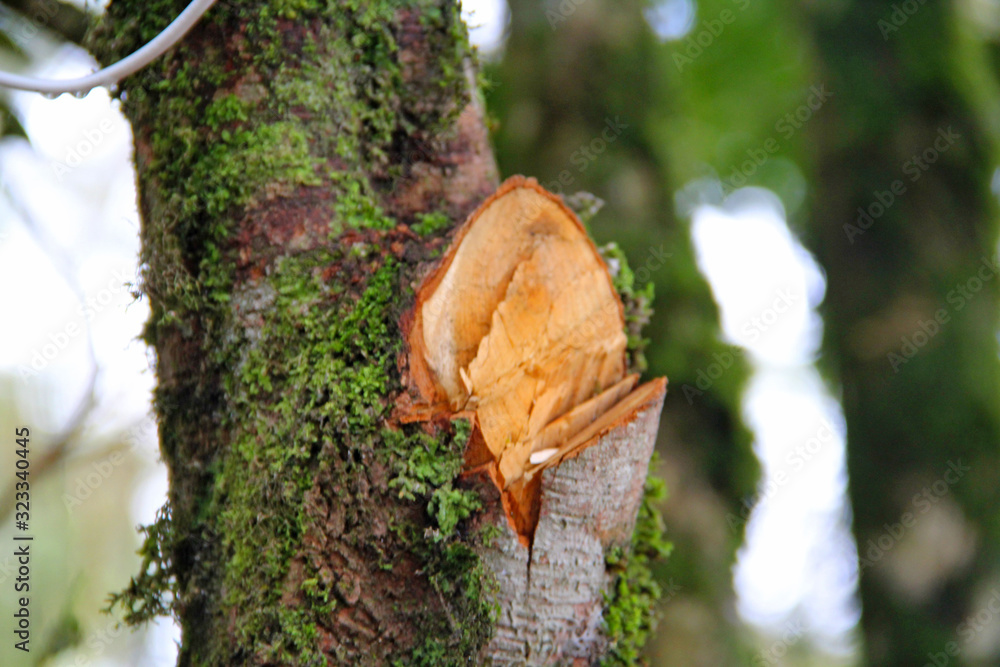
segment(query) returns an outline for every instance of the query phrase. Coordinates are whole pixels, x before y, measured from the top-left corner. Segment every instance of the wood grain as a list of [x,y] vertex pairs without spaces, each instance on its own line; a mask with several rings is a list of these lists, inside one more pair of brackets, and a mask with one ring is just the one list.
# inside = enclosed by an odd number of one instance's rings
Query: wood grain
[[539,512],[540,473],[597,442],[598,433],[642,404],[648,393],[635,394],[638,376],[626,376],[626,339],[623,307],[606,265],[577,217],[558,197],[540,187],[534,179],[512,177],[478,208],[458,231],[446,255],[419,288],[408,334],[411,350],[409,379],[419,398],[412,406],[410,418],[425,418],[444,412],[467,414],[474,423],[474,441],[466,458],[470,468],[487,465],[489,477],[501,490],[510,525],[526,545],[531,543]]

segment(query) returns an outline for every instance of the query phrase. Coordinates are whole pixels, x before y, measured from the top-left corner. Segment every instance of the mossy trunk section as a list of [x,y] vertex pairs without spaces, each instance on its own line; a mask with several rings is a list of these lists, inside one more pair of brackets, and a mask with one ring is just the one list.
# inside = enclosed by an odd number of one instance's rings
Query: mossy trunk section
[[[452,485],[461,468],[467,428],[462,422],[396,428],[389,418],[399,383],[400,317],[411,306],[413,285],[446,244],[445,234],[498,185],[476,89],[471,55],[457,3],[440,0],[408,2],[242,2],[217,4],[176,49],[121,85],[122,106],[133,127],[142,224],[143,289],[153,311],[144,336],[155,352],[162,455],[170,474],[169,503],[162,520],[148,530],[147,567],[121,599],[137,619],[172,610],[183,625],[180,665],[285,664],[467,664],[492,634],[493,607],[473,535],[457,528],[476,506],[475,495]],[[102,61],[113,61],[156,35],[187,3],[116,0],[91,42]]]
[[982,105],[996,88],[992,63],[961,25],[956,3],[926,3],[912,16],[891,0],[859,0],[808,14],[821,61],[821,81],[833,94],[829,107],[807,125],[819,159],[809,240],[827,272],[824,358],[841,386],[848,434],[847,461],[860,575],[865,664],[896,666],[933,664],[1000,665],[1000,643],[984,632],[981,617],[1000,577],[1000,495],[996,481],[1000,463],[1000,365],[997,360],[998,282],[996,204],[989,182],[996,183],[996,111]]
[[[179,665],[476,664],[502,660],[494,640],[512,603],[499,593],[509,574],[492,566],[504,544],[532,557],[526,546],[504,542],[507,524],[490,481],[462,474],[471,423],[446,413],[415,424],[398,418],[408,360],[403,328],[414,306],[414,291],[438,263],[452,240],[454,228],[498,186],[471,55],[457,3],[444,0],[323,2],[287,1],[218,3],[177,48],[122,84],[118,95],[134,130],[142,229],[143,289],[152,311],[144,336],[155,351],[161,451],[170,473],[169,500],[157,522],[145,529],[144,569],[112,603],[124,607],[130,623],[172,613],[183,627]],[[598,584],[587,594],[589,638],[562,636],[557,647],[538,643],[551,624],[528,628],[517,648],[530,665],[569,659],[633,661],[650,625],[650,608],[658,592],[645,563],[664,551],[659,517],[641,499],[659,402],[645,406],[609,436],[628,479],[608,478],[608,488],[618,495],[616,524],[587,522],[601,507],[582,502],[576,536],[588,547]],[[184,2],[115,1],[90,41],[99,58],[110,63],[153,37],[183,8]],[[583,454],[556,477],[594,469],[606,454]],[[618,441],[642,426],[634,452]]]

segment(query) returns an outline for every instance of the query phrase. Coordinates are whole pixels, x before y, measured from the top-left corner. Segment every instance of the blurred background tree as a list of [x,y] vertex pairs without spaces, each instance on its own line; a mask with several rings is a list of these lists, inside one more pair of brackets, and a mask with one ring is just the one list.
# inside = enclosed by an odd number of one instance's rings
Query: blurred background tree
[[[165,477],[157,464],[155,424],[148,418],[150,381],[145,350],[133,342],[146,315],[128,284],[136,274],[137,224],[129,160],[130,138],[125,124],[102,90],[80,100],[65,96],[55,101],[0,89],[0,300],[3,310],[3,358],[0,364],[0,421],[5,433],[17,426],[31,426],[30,475],[32,502],[31,531],[36,540],[32,560],[32,631],[30,655],[15,650],[11,641],[0,643],[0,664],[163,664],[164,654],[173,662],[169,619],[138,633],[115,627],[118,619],[100,614],[109,591],[120,588],[138,564],[136,523],[149,521],[165,490]],[[60,77],[86,70],[92,63],[80,45],[100,6],[50,0],[5,0],[0,3],[0,69]],[[11,619],[16,560],[10,551],[0,557],[0,614]],[[13,530],[13,475],[0,478],[0,526],[6,541]],[[0,466],[6,474],[14,462],[7,458]]]
[[[526,172],[564,188],[591,191],[609,203],[591,225],[598,240],[617,239],[636,267],[660,239],[671,256],[666,269],[651,273],[658,291],[649,358],[652,371],[672,378],[660,448],[672,498],[664,506],[677,550],[661,572],[664,583],[681,583],[679,596],[670,597],[652,654],[671,664],[734,664],[745,638],[730,614],[730,570],[736,542],[716,539],[722,513],[738,505],[755,481],[738,406],[745,373],[729,373],[690,406],[681,390],[721,349],[716,313],[693,259],[686,217],[702,206],[725,206],[727,196],[740,187],[766,187],[779,196],[788,223],[816,253],[828,280],[821,367],[845,406],[853,529],[860,550],[863,646],[858,657],[867,664],[916,665],[945,656],[962,664],[998,664],[998,630],[966,623],[997,590],[997,434],[998,401],[995,192],[998,93],[994,75],[998,9],[990,3],[808,3],[725,0],[638,2],[513,2],[508,42],[502,60],[490,69],[489,103],[497,117],[496,150],[503,173]],[[631,125],[598,159],[588,160],[586,148],[618,114]],[[960,461],[970,469],[960,478],[949,472]],[[931,500],[915,500],[928,487]]]
[[808,127],[812,174],[805,236],[825,268],[829,282],[823,364],[840,387],[848,429],[848,464],[855,533],[861,564],[862,625],[867,663],[885,665],[943,664],[943,658],[967,665],[1000,665],[1000,644],[995,621],[984,633],[974,631],[984,620],[975,620],[1000,585],[1000,371],[997,362],[998,283],[996,197],[998,107],[995,50],[997,7],[974,3],[897,3],[886,0],[803,7],[798,15],[815,44],[818,77],[836,92],[829,110]]

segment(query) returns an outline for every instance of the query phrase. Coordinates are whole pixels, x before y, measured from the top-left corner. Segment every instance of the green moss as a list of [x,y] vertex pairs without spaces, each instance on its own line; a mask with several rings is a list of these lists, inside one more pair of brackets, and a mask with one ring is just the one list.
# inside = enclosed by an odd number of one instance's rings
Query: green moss
[[502,536],[504,532],[498,525],[486,523],[481,527],[477,539],[487,548],[491,547],[496,539]]
[[662,593],[661,588],[655,580],[650,567],[652,561],[666,557],[670,553],[671,545],[663,539],[664,527],[661,515],[654,505],[666,496],[665,482],[651,475],[647,480],[642,504],[638,515],[630,549],[627,553],[618,547],[609,551],[605,558],[609,569],[618,573],[610,594],[605,596],[604,623],[609,642],[609,652],[601,664],[606,666],[633,665],[640,663],[641,650],[654,626],[654,608]]
[[[472,664],[477,658],[480,650],[491,638],[500,612],[495,594],[499,584],[477,553],[482,547],[477,535],[465,540],[451,538],[439,543],[442,535],[435,535],[424,548],[429,580],[441,597],[449,601],[447,628],[441,627],[438,633],[427,633],[423,647],[418,647],[408,664],[431,667],[433,665],[456,666]],[[441,654],[442,645],[448,649],[447,653]]]
[[[331,233],[351,228],[389,229],[396,223],[380,209],[377,195],[362,174],[383,173],[390,180],[400,175],[416,133],[422,141],[451,126],[462,106],[443,102],[464,94],[466,84],[460,65],[470,50],[456,4],[425,0],[417,7],[436,58],[427,78],[434,91],[403,83],[394,28],[401,3],[393,1],[331,3],[289,0],[285,2],[214,7],[205,18],[225,34],[244,32],[255,46],[250,67],[233,69],[232,62],[212,40],[193,51],[182,43],[172,57],[161,59],[124,83],[129,95],[123,105],[129,117],[156,118],[149,141],[151,161],[142,166],[142,178],[159,189],[155,214],[171,233],[164,238],[149,237],[143,253],[148,291],[164,297],[153,301],[154,317],[145,338],[155,341],[157,326],[177,324],[187,311],[205,309],[204,293],[224,302],[233,269],[220,250],[233,231],[227,220],[237,211],[305,186],[320,187],[331,194]],[[183,7],[182,1],[136,2],[121,0],[113,4],[89,43],[104,62],[116,61],[159,33]],[[304,43],[284,21],[320,26],[302,35]],[[240,80],[238,91],[205,95]],[[158,267],[160,256],[172,266],[166,271]],[[331,155],[339,158],[331,170]]]
[[[280,598],[289,563],[309,525],[303,495],[313,484],[318,468],[338,465],[319,457],[323,441],[335,441],[342,452],[340,477],[358,473],[351,452],[377,452],[399,473],[390,485],[402,499],[424,499],[449,486],[461,467],[461,447],[452,439],[442,442],[424,434],[393,433],[380,428],[392,379],[388,376],[400,343],[393,300],[398,291],[399,265],[379,254],[370,261],[383,263],[371,272],[364,290],[356,300],[342,299],[332,308],[330,302],[335,293],[309,266],[329,263],[334,258],[322,253],[316,256],[281,260],[270,283],[276,293],[259,340],[240,362],[233,402],[242,419],[231,425],[237,432],[232,453],[219,480],[217,493],[224,498],[221,527],[229,560],[225,575],[226,605],[237,612],[237,632],[244,646],[260,646],[283,663],[305,664],[303,649],[317,636],[315,627],[330,611],[329,592],[310,582],[305,589],[308,604],[292,613]],[[326,420],[332,427],[322,431],[317,425]]]
[[263,648],[257,653],[266,659],[278,661],[282,664],[292,664],[311,667],[325,667],[329,664],[317,647],[319,635],[315,619],[315,610],[293,609],[283,607],[278,610],[280,643]]
[[[338,258],[324,252],[279,261],[269,282],[275,298],[265,311],[265,324],[252,348],[232,347],[238,370],[230,387],[235,418],[227,425],[233,432],[233,447],[216,482],[215,494],[222,509],[218,529],[227,561],[223,588],[240,645],[285,664],[321,664],[318,654],[310,653],[317,631],[336,603],[313,575],[302,586],[304,601],[300,608],[290,609],[282,594],[289,564],[309,526],[305,495],[323,469],[341,468],[334,476],[344,482],[361,471],[353,461],[374,451],[395,474],[385,491],[424,506],[428,525],[399,525],[402,547],[417,553],[432,584],[464,620],[458,633],[442,619],[427,619],[426,636],[446,648],[456,664],[474,654],[491,631],[493,619],[482,563],[456,529],[478,506],[478,497],[455,487],[470,426],[464,420],[456,423],[453,435],[438,439],[420,431],[391,431],[380,426],[387,409],[383,401],[395,385],[391,372],[400,343],[396,326],[400,265],[378,252],[365,262],[377,263],[358,298],[336,300],[340,289],[323,281],[320,269]],[[334,441],[340,453],[336,462],[320,456]]]
[[[414,652],[415,664],[466,664],[489,637],[495,620],[489,577],[472,547],[480,537],[463,535],[457,528],[479,507],[478,496],[455,486],[470,428],[468,421],[458,420],[448,437],[434,437],[416,429],[393,431],[382,427],[387,408],[384,402],[399,380],[391,374],[401,341],[397,330],[400,265],[376,246],[368,256],[352,260],[369,266],[363,292],[349,299],[338,284],[324,281],[322,269],[342,259],[337,252],[319,251],[280,260],[268,280],[270,299],[261,314],[265,321],[255,342],[234,340],[226,349],[227,364],[236,368],[225,384],[232,413],[223,426],[231,433],[232,448],[224,458],[203,514],[221,547],[225,612],[243,649],[284,664],[324,664],[315,649],[316,630],[337,604],[315,573],[309,573],[301,586],[302,605],[290,608],[283,595],[291,558],[299,550],[310,523],[304,496],[322,471],[340,466],[338,480],[358,474],[354,458],[375,452],[394,473],[385,492],[425,507],[426,524],[403,524],[396,528],[404,547],[417,555],[430,582],[449,605],[448,617],[463,619],[455,628],[446,618],[429,618],[423,626],[429,647]],[[170,573],[169,561],[160,565],[161,552],[170,550],[160,537],[150,542],[155,565],[129,592],[136,620],[145,620],[167,609],[158,596],[171,588],[161,573]],[[219,653],[207,662],[223,665],[233,657]],[[340,450],[334,461],[325,457]],[[441,662],[441,650],[451,657]]]
[[430,515],[436,524],[434,539],[439,540],[449,537],[458,524],[482,507],[477,494],[454,487],[454,483],[463,467],[463,455],[471,430],[471,425],[465,418],[453,421],[454,436],[447,440],[432,437],[420,431],[407,436],[400,431],[383,430],[384,451],[391,459],[391,464],[396,474],[389,483],[389,488],[398,490],[398,497],[411,500],[424,499]]
[[462,468],[464,451],[471,433],[471,425],[465,418],[452,421],[453,435],[448,440],[435,439],[419,431],[406,437],[402,432],[384,432],[385,455],[392,460],[396,474],[389,484],[401,498],[417,499],[425,505],[432,526],[416,534],[411,527],[399,526],[399,531],[426,563],[426,571],[431,583],[442,599],[449,600],[448,627],[439,626],[439,633],[429,633],[422,645],[416,648],[409,660],[396,660],[395,665],[468,665],[492,634],[498,612],[495,596],[497,583],[478,555],[479,550],[494,533],[487,529],[463,536],[456,528],[482,506],[477,493],[455,487]]
[[438,533],[437,538],[441,539],[451,534],[462,520],[466,519],[482,507],[479,497],[475,492],[452,488],[450,484],[435,489],[428,507],[429,512],[436,522]]
[[139,529],[144,535],[142,547],[137,551],[142,558],[140,573],[130,579],[130,583],[123,591],[111,594],[105,612],[110,614],[115,607],[124,611],[123,621],[129,625],[137,625],[165,615],[175,616],[176,583],[171,556],[174,545],[174,535],[169,504],[159,510],[155,522]]
[[204,121],[205,125],[215,131],[219,131],[224,125],[237,122],[246,122],[249,118],[251,106],[234,94],[228,94],[210,103],[204,111]]
[[[468,664],[491,634],[495,617],[489,577],[475,552],[482,535],[465,533],[465,520],[478,509],[478,498],[457,484],[469,424],[428,434],[415,427],[390,430],[388,398],[400,389],[396,364],[402,337],[397,324],[409,293],[411,267],[392,257],[383,236],[399,224],[380,204],[406,166],[408,153],[451,127],[464,102],[463,62],[469,51],[457,4],[425,0],[410,8],[420,12],[432,57],[424,83],[404,83],[398,56],[399,1],[282,2],[217,4],[204,18],[202,40],[180,46],[123,84],[122,107],[135,124],[142,201],[144,284],[153,312],[144,337],[152,344],[198,356],[190,374],[157,391],[165,460],[172,467],[171,512],[148,529],[142,574],[116,599],[137,622],[174,609],[174,595],[181,600],[185,639],[181,661],[212,665],[249,661],[304,665],[324,664],[317,640],[335,608],[353,593],[345,580],[330,581],[311,561],[296,570],[290,564],[322,526],[315,503],[335,504],[351,527],[339,540],[370,557],[365,562],[391,573],[394,558],[412,558],[424,585],[436,590],[444,609],[425,605],[423,617],[406,619],[427,639],[412,655],[426,664]],[[236,272],[236,250],[263,207],[281,213],[283,199],[301,199],[304,192],[329,205],[330,249],[297,250],[267,260],[266,270],[250,284]],[[101,61],[114,61],[156,35],[182,9],[184,2],[115,0],[91,43]],[[370,534],[379,510],[395,519],[388,536]],[[451,222],[439,213],[417,219],[428,234]],[[363,230],[365,241],[338,248],[338,240],[347,230]],[[244,59],[233,58],[232,36],[254,46]],[[373,464],[389,474],[369,478]]]
[[348,176],[342,173],[335,173],[332,180],[339,186],[339,190],[334,207],[335,216],[331,223],[332,233],[336,235],[349,228],[388,230],[393,228],[396,224],[394,219],[385,215],[382,209],[376,202],[376,197],[370,190],[365,182]]
[[[401,431],[387,431],[382,434],[386,446],[386,453],[392,457],[396,474],[389,484],[390,489],[398,489],[398,497],[414,500],[420,497],[429,497],[435,489],[443,486],[455,478],[461,470],[462,462],[460,458],[448,456],[448,444],[421,432],[408,436]],[[467,425],[458,437],[467,437]],[[467,420],[458,420],[457,424],[467,424]]]
[[413,231],[422,236],[428,236],[448,227],[451,223],[450,218],[444,214],[439,212],[418,214],[416,223],[410,227]]
[[446,645],[437,638],[428,637],[423,643],[415,649],[412,656],[408,661],[398,660],[393,663],[394,667],[434,667],[438,665],[448,666],[456,664],[448,662],[448,650]]
[[625,254],[614,242],[598,249],[610,269],[615,289],[623,301],[625,320],[625,331],[627,338],[628,365],[630,372],[644,372],[647,368],[645,350],[650,340],[642,337],[642,331],[652,316],[652,303],[654,296],[654,283],[651,281],[641,286],[637,286],[634,272],[630,268]]

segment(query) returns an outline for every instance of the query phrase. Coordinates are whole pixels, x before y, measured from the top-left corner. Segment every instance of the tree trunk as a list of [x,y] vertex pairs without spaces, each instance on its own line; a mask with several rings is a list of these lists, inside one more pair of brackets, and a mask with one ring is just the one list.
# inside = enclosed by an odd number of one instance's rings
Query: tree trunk
[[[120,86],[123,109],[133,125],[142,227],[143,288],[153,311],[144,338],[155,349],[161,450],[170,474],[169,502],[157,523],[147,528],[144,570],[117,599],[133,621],[173,612],[183,627],[179,664],[466,664],[477,662],[536,664],[627,656],[648,627],[651,586],[640,567],[657,547],[656,517],[642,511],[644,545],[626,558],[662,397],[662,384],[646,390],[645,400],[597,431],[573,460],[537,473],[540,495],[530,532],[517,531],[494,462],[475,467],[467,460],[481,430],[482,415],[434,406],[408,381],[419,358],[407,335],[427,280],[455,250],[455,228],[498,186],[470,51],[456,3],[445,0],[381,1],[218,3],[179,47]],[[102,61],[112,61],[153,37],[185,4],[115,1],[91,42]],[[597,479],[614,510],[590,501]]]
[[1000,657],[995,631],[983,632],[983,615],[1000,575],[997,474],[1000,433],[1000,366],[997,362],[997,211],[989,185],[996,163],[995,110],[983,115],[981,91],[995,89],[987,58],[958,24],[955,3],[927,3],[915,14],[888,0],[865,1],[811,14],[825,86],[833,93],[830,105],[807,126],[818,153],[817,188],[810,239],[827,273],[824,356],[843,389],[842,401],[847,424],[849,484],[858,552],[866,664],[905,666],[929,664],[996,665]]

